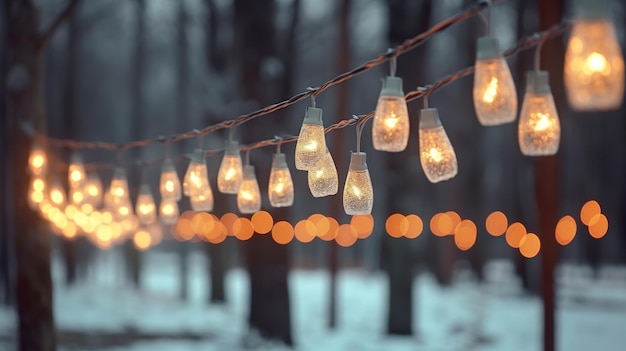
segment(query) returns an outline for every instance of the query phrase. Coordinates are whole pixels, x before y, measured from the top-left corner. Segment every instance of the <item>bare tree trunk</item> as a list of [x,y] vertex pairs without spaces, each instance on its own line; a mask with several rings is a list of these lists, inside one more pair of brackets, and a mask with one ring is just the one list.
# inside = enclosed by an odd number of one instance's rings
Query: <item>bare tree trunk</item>
[[[258,331],[260,335],[266,338],[279,340],[288,345],[292,345],[290,306],[287,279],[289,264],[288,247],[274,242],[270,235],[255,235],[249,240],[242,243],[250,279],[250,302],[249,323],[250,329]],[[276,33],[274,28],[275,18],[275,4],[273,0],[236,0],[234,4],[235,26],[235,40],[236,56],[239,60],[239,76],[238,86],[242,98],[248,101],[254,101],[264,105],[273,101],[279,94],[280,86],[278,79],[283,76],[263,75],[263,64],[277,55]],[[254,128],[243,129],[242,138],[246,141],[258,140],[258,136],[277,132],[264,124]],[[266,163],[256,163],[256,173],[259,184],[267,184],[269,179],[269,156]],[[270,209],[269,203],[265,200],[263,208],[270,210],[275,221],[288,220],[289,209],[285,208]],[[276,125],[280,125],[284,115],[275,116]],[[260,149],[254,152],[259,155],[271,150]]]
[[[555,312],[556,308],[554,278],[554,272],[559,252],[557,243],[553,233],[557,222],[559,191],[560,186],[559,177],[559,159],[558,155],[547,157],[539,157],[535,159],[535,189],[539,218],[539,227],[542,243],[541,266],[541,289],[544,306],[543,312],[544,326],[543,351],[556,351],[555,324]],[[550,72],[550,83],[558,110],[563,111],[564,99],[562,85],[562,77],[563,47],[562,42],[559,38],[543,46],[542,54],[543,68]],[[537,1],[540,29],[546,29],[561,20],[563,13],[563,5],[562,1],[551,2]]]
[[20,233],[15,236],[16,280],[19,350],[24,351],[55,351],[55,336],[52,303],[52,284],[50,272],[50,234],[40,229],[41,220],[38,215],[29,209],[27,202],[29,178],[24,173],[27,168],[28,153],[31,147],[31,141],[21,130],[21,124],[29,122],[40,131],[45,131],[44,101],[42,94],[43,80],[42,55],[38,47],[39,37],[39,14],[34,4],[29,1],[10,0],[5,2],[5,12],[8,31],[6,71],[8,72],[7,83],[7,109],[9,140],[12,150],[9,159],[10,178],[13,213],[12,229]]
[[[346,72],[349,68],[350,37],[349,28],[349,13],[352,0],[342,0],[340,7],[339,24],[339,36],[337,44],[337,72]],[[338,246],[336,242],[332,241],[328,243],[330,249],[329,258],[330,291],[329,294],[329,328],[335,328],[337,323],[337,284],[338,262]],[[337,86],[337,108],[336,115],[340,118],[345,118],[348,112],[348,84],[344,83]],[[331,199],[331,217],[338,219],[344,215],[342,202],[337,199]],[[346,166],[345,156],[343,152],[334,153],[334,161],[338,168],[338,174],[344,174],[347,172]],[[344,150],[344,138],[341,133],[332,133],[332,144],[335,149]]]
[[[381,255],[383,264],[389,276],[389,282],[387,326],[387,333],[399,335],[409,335],[413,333],[413,260],[410,239],[404,238],[392,238],[385,234],[383,238]],[[430,21],[431,5],[429,1],[421,1],[417,7],[413,7],[414,11],[410,11],[409,1],[403,0],[395,0],[388,3],[389,27],[388,38],[391,45],[396,45],[413,36],[427,29]],[[408,53],[403,59],[410,60],[411,64],[398,64],[398,76],[404,78],[406,82],[422,82],[422,70],[423,64],[425,55],[423,51]],[[402,177],[406,163],[405,155],[389,153],[385,155],[387,159],[387,167],[394,177]],[[389,213],[406,213],[405,203],[394,196],[388,196],[386,206]],[[402,194],[407,191],[406,186],[407,182],[394,178],[387,183],[389,194]],[[412,132],[411,136],[417,134]]]
[[[142,133],[144,123],[143,90],[145,56],[146,28],[145,22],[146,12],[146,5],[145,0],[136,0],[135,19],[135,36],[134,51],[132,59],[131,86],[131,95],[132,93],[131,106],[132,113],[131,136],[135,139],[141,139]],[[132,240],[128,240],[124,245],[127,268],[128,278],[138,290],[141,286],[141,254],[138,249],[134,246]],[[129,192],[131,196],[131,201],[135,201],[138,190],[137,185],[142,180],[140,172],[136,169],[130,170],[130,184],[135,185],[130,187]],[[131,152],[131,159],[140,159],[141,150],[135,147]]]

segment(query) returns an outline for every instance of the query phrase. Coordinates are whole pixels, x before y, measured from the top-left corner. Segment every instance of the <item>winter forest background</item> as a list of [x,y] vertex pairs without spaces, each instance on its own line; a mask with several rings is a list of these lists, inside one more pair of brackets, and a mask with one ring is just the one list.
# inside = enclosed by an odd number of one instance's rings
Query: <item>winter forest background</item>
[[[293,346],[301,350],[540,350],[544,341],[542,263],[548,239],[537,257],[527,260],[503,241],[484,232],[484,218],[496,209],[544,237],[554,233],[540,233],[539,209],[544,201],[534,188],[539,178],[553,177],[557,216],[578,215],[585,201],[596,199],[609,220],[609,232],[600,240],[591,238],[581,224],[571,245],[547,247],[557,264],[555,274],[556,344],[558,350],[622,350],[626,344],[626,240],[624,218],[626,196],[625,111],[573,113],[564,97],[562,62],[567,35],[549,40],[543,48],[542,67],[550,71],[551,83],[562,125],[560,152],[550,160],[558,173],[541,173],[542,166],[518,151],[516,123],[484,129],[476,119],[472,103],[472,78],[462,78],[430,96],[429,104],[437,108],[458,156],[459,174],[451,180],[432,185],[422,173],[417,156],[417,123],[412,124],[408,150],[397,155],[373,151],[369,126],[365,129],[361,148],[367,153],[375,194],[373,235],[347,248],[317,239],[309,243],[276,244],[267,236],[256,236],[245,242],[229,236],[222,244],[176,241],[167,232],[162,243],[146,252],[136,250],[131,242],[101,251],[86,239],[66,240],[41,225],[37,235],[51,235],[51,256],[34,254],[26,260],[14,251],[14,243],[24,239],[16,222],[9,172],[2,172],[0,250],[0,350],[18,349],[18,315],[42,302],[33,297],[33,306],[20,305],[14,290],[21,282],[15,266],[31,264],[52,274],[53,316],[41,315],[39,326],[53,320],[57,335],[38,342],[42,349],[83,350],[279,350]],[[311,86],[316,86],[386,51],[474,3],[462,0],[81,0],[50,39],[43,52],[44,112],[49,136],[79,140],[120,142],[179,133],[235,117],[287,98]],[[397,60],[405,91],[431,83],[452,72],[474,64],[476,38],[485,34],[485,25],[477,15],[453,26]],[[490,9],[491,29],[506,50],[521,38],[572,17],[571,2],[508,0]],[[387,64],[322,93],[317,99],[326,124],[374,110]],[[334,217],[343,224],[350,219],[342,210],[340,196],[314,199],[306,188],[306,174],[293,169],[294,143],[283,146],[296,186],[295,206],[271,213],[295,222],[315,212]],[[298,134],[308,100],[237,128],[236,136],[243,143]],[[453,238],[432,236],[426,222],[436,213],[453,210],[479,224],[478,242],[467,252],[456,249]],[[7,56],[2,53],[2,170],[14,170],[13,155],[28,155],[10,142],[7,82]],[[385,218],[395,212],[417,214],[424,219],[424,233],[415,239],[391,238],[385,231]],[[163,144],[123,152],[85,151],[83,157],[91,162],[111,163],[162,158]],[[354,128],[344,128],[326,136],[341,178],[347,172],[349,151],[355,148]],[[532,69],[532,49],[508,59],[522,101],[526,71]],[[33,0],[42,29],[66,7],[67,0]],[[267,183],[273,147],[250,153],[262,190]],[[2,49],[9,45],[11,7],[32,1],[6,0],[0,9]],[[160,165],[127,168],[132,185],[142,179],[157,187]],[[234,198],[216,192],[216,215],[238,211]],[[623,48],[625,4],[613,1],[613,17]],[[227,130],[204,137],[205,149],[221,148],[228,136]],[[198,141],[192,140],[169,145],[173,154],[191,153]],[[220,156],[207,158],[213,189]],[[411,121],[416,121],[422,102],[409,103]],[[55,148],[51,157],[68,162],[70,152]],[[111,179],[113,168],[99,171],[105,185]],[[187,162],[180,158],[176,165],[181,177]],[[34,339],[41,330],[32,329]]]

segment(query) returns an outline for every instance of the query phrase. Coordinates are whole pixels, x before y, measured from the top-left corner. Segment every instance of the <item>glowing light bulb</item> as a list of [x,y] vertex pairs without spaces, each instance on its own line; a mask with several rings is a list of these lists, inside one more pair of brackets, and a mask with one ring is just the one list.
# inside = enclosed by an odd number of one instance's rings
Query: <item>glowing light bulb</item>
[[33,143],[29,156],[29,161],[28,159],[30,174],[37,176],[41,176],[45,174],[47,169],[47,157],[45,152],[42,146],[37,143]]
[[182,197],[181,185],[179,177],[177,172],[171,160],[166,158],[163,163],[160,178],[160,192],[162,199],[166,199],[170,200],[179,201]]
[[287,165],[285,155],[284,153],[276,153],[273,157],[273,161],[269,180],[268,191],[268,195],[271,206],[276,207],[288,207],[293,205],[294,197],[294,187],[290,171]]
[[218,177],[217,182],[219,191],[226,194],[237,194],[243,178],[243,172],[241,159],[238,142],[234,141],[230,141],[228,144],[218,172]]
[[186,171],[185,175],[183,179],[183,194],[190,197],[192,188],[198,189],[201,187],[202,181],[200,175],[204,168],[206,171],[206,165],[204,159],[204,155],[203,151],[198,149],[194,153]]
[[159,209],[159,213],[160,221],[164,224],[171,225],[175,224],[178,219],[179,215],[179,210],[178,205],[176,201],[171,199],[162,199],[160,205]]
[[204,156],[204,152],[201,150],[196,150],[194,157],[188,168],[186,178],[183,188],[185,188],[185,183],[189,194],[191,207],[195,211],[212,211],[214,204],[213,194],[208,177],[208,172]]
[[419,135],[420,153],[420,161],[425,174],[430,182],[435,183],[453,178],[457,173],[458,169],[456,156],[454,150],[438,116],[438,110],[434,108],[422,109],[420,115]]
[[79,189],[71,189],[70,192],[70,198],[73,204],[76,205],[80,205],[84,202],[85,198],[82,188],[77,188]]
[[295,148],[295,167],[299,170],[308,170],[315,169],[320,161],[323,157],[326,151],[326,144],[322,116],[322,110],[317,108],[308,107],[306,113]]
[[405,150],[408,143],[410,129],[407,105],[402,88],[402,79],[397,77],[389,76],[384,80],[384,84],[380,94],[376,108],[372,131],[372,139],[374,148],[378,150],[392,152],[399,152]]
[[102,202],[103,192],[102,183],[98,175],[94,173],[95,174],[89,174],[85,182],[84,189],[85,201],[95,207],[99,207]]
[[311,194],[315,197],[322,197],[336,194],[338,191],[338,173],[332,156],[327,149],[326,152],[316,169],[310,170],[308,172],[308,183]]
[[521,151],[524,155],[537,156],[553,155],[558,151],[560,139],[560,124],[558,115],[548,81],[548,72],[544,71],[529,71],[527,77],[527,88],[520,114],[518,129],[518,139]]
[[261,196],[259,186],[255,175],[254,166],[250,165],[246,165],[244,168],[244,173],[242,182],[237,195],[237,204],[239,211],[243,214],[249,214],[257,212],[261,209]]
[[369,173],[366,162],[366,154],[362,152],[357,152],[351,154],[351,160],[348,173],[344,187],[343,194],[343,203],[344,211],[349,215],[365,215],[371,213],[373,205],[373,189]]
[[84,186],[86,179],[86,174],[85,170],[84,165],[81,158],[77,154],[73,154],[70,163],[68,171],[68,181],[71,189],[78,189]]
[[585,111],[617,109],[621,106],[624,94],[624,60],[614,25],[610,19],[609,7],[606,1],[598,0],[578,1],[578,18],[574,23],[565,54],[564,79],[569,104],[574,110]]
[[52,204],[59,208],[63,208],[65,206],[66,202],[65,192],[60,184],[53,184],[50,189],[50,195],[49,193],[50,200]]
[[139,193],[137,197],[135,212],[139,221],[142,225],[147,225],[151,224],[155,222],[157,218],[156,207],[153,196],[150,189],[149,185],[143,183],[140,187]]
[[128,184],[125,170],[122,168],[116,168],[113,175],[109,189],[109,193],[116,198],[126,198],[129,196],[128,189]]
[[513,122],[516,117],[518,102],[516,88],[509,68],[500,51],[497,39],[493,37],[480,37],[477,43],[477,53],[474,77],[473,98],[476,115],[480,123],[485,126],[493,126]]
[[28,200],[29,207],[34,210],[38,209],[40,204],[46,199],[45,193],[46,187],[46,183],[44,177],[33,177],[31,181],[31,186],[29,187]]

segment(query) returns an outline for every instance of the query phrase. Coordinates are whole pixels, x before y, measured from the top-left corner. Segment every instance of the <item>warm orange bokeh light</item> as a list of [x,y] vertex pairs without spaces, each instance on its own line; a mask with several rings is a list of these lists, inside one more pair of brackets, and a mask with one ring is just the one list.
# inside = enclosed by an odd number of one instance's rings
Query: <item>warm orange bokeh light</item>
[[576,234],[577,230],[577,226],[575,221],[572,216],[567,215],[560,219],[556,227],[555,232],[555,236],[556,240],[559,244],[564,246],[569,244],[574,238]]
[[431,218],[430,223],[430,229],[433,235],[440,237],[447,235],[443,232],[442,232],[439,226],[440,218],[443,214],[441,213],[437,213]]
[[175,231],[176,229],[177,238],[187,241],[192,239],[195,233],[193,227],[191,218],[181,216],[178,220],[176,224]]
[[298,241],[305,243],[311,242],[316,236],[316,230],[315,226],[312,222],[307,219],[299,221],[296,225],[294,229],[295,236]]
[[589,228],[588,228],[590,235],[594,238],[599,239],[603,237],[607,233],[608,229],[608,221],[607,217],[603,214],[597,214],[593,216],[589,222]]
[[399,238],[403,236],[408,230],[408,222],[403,214],[396,213],[389,216],[386,221],[385,226],[387,233],[391,236],[395,238]]
[[356,229],[350,224],[341,224],[337,230],[337,234],[335,239],[338,245],[345,247],[349,247],[356,243],[358,234]]
[[509,226],[506,232],[506,240],[508,245],[513,248],[519,248],[520,242],[521,240],[527,233],[525,226],[519,222],[515,222]]
[[226,230],[227,235],[232,236],[234,235],[234,231],[233,226],[235,222],[239,217],[235,214],[233,213],[225,213],[220,219],[220,221],[224,226]]
[[200,212],[195,214],[191,220],[193,229],[195,233],[203,237],[207,237],[208,233],[212,230],[215,225],[215,221],[214,216],[208,213],[204,212]]
[[532,258],[536,256],[539,252],[541,247],[541,243],[539,238],[536,234],[532,233],[527,233],[520,241],[519,250],[522,255],[527,258]]
[[451,233],[453,233],[455,229],[461,221],[462,220],[460,216],[457,212],[453,211],[449,211],[444,213],[448,216],[452,223],[452,228]]
[[289,222],[285,221],[280,221],[275,223],[271,231],[272,233],[272,237],[276,243],[283,244],[287,244],[293,240],[294,234],[294,228]]
[[590,224],[591,219],[596,215],[601,213],[601,208],[598,202],[594,200],[590,200],[584,204],[581,210],[580,215],[581,220],[584,224],[589,226]]
[[213,229],[210,231],[206,237],[207,241],[213,244],[218,244],[222,242],[226,239],[227,235],[226,227],[222,224],[223,223],[216,218],[215,219]]
[[413,239],[417,237],[422,234],[423,228],[423,223],[422,219],[418,216],[414,214],[410,214],[405,217],[407,222],[408,222],[408,229],[404,236],[408,238]]
[[251,221],[253,225],[255,232],[261,234],[265,234],[269,233],[272,229],[274,222],[273,218],[269,212],[265,211],[258,211],[252,215]]
[[493,211],[487,218],[485,223],[487,232],[493,236],[500,236],[506,232],[508,225],[508,220],[506,216],[503,212],[499,211]]
[[144,251],[151,247],[152,242],[152,238],[149,232],[145,230],[138,230],[133,237],[133,242],[136,248],[142,251]]
[[327,218],[329,224],[329,228],[327,232],[322,235],[319,235],[320,239],[324,240],[325,241],[331,241],[335,239],[336,237],[339,224],[337,220],[331,217],[326,217],[326,220]]
[[244,241],[249,239],[253,236],[254,232],[254,228],[251,222],[248,218],[243,217],[237,219],[233,224],[233,232],[236,238]]
[[370,214],[365,215],[358,215],[352,216],[350,223],[354,228],[356,230],[358,239],[364,239],[370,236],[373,231],[374,227],[374,217]]
[[330,223],[327,217],[321,214],[316,213],[309,216],[308,220],[312,223],[314,223],[316,236],[320,236],[320,237],[325,235],[329,233],[330,227]]
[[454,223],[452,218],[446,213],[442,213],[437,217],[437,221],[436,225],[439,231],[442,235],[448,235],[453,234],[455,228],[453,225]]
[[477,234],[477,228],[474,222],[467,219],[460,222],[457,226],[454,231],[454,238],[455,244],[460,250],[465,251],[469,250],[476,242]]

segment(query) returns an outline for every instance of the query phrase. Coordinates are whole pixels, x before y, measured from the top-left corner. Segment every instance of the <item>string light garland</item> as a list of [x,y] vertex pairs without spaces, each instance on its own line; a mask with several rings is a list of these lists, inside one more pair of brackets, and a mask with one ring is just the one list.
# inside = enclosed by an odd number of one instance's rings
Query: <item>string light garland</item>
[[[230,134],[218,175],[218,191],[236,195],[238,207],[241,213],[257,213],[261,208],[261,194],[249,156],[251,150],[272,145],[279,145],[273,161],[268,190],[271,205],[275,207],[292,206],[294,198],[292,178],[280,148],[281,143],[296,142],[295,168],[308,171],[309,188],[315,197],[337,194],[338,183],[336,167],[325,141],[325,133],[357,124],[357,151],[353,153],[343,192],[344,211],[350,215],[370,215],[373,205],[373,188],[365,160],[366,154],[360,151],[360,139],[364,123],[374,117],[372,133],[374,148],[396,153],[406,148],[409,126],[407,102],[423,97],[425,106],[420,115],[420,160],[429,181],[437,182],[455,177],[458,168],[454,151],[435,109],[428,108],[427,96],[450,83],[476,72],[474,86],[474,102],[477,116],[483,125],[494,125],[514,121],[517,107],[517,99],[510,71],[503,58],[537,45],[537,52],[544,41],[561,33],[570,27],[570,23],[561,23],[545,31],[519,41],[516,46],[501,54],[496,40],[490,36],[479,38],[476,65],[453,73],[427,87],[403,94],[401,78],[395,77],[396,57],[457,22],[478,14],[492,3],[483,1],[448,19],[380,56],[315,88],[311,88],[284,101],[215,125],[181,134],[117,144],[48,138],[23,126],[36,140],[29,159],[29,170],[33,176],[29,192],[29,206],[37,209],[68,237],[76,235],[78,229],[94,235],[105,246],[123,239],[129,232],[139,243],[150,245],[153,230],[149,229],[156,221],[156,206],[149,187],[142,185],[134,213],[129,199],[126,175],[122,168],[116,169],[108,191],[104,192],[98,178],[90,182],[92,176],[86,173],[94,164],[83,164],[75,152],[69,164],[68,177],[70,186],[68,199],[59,184],[53,183],[48,193],[45,177],[48,161],[42,145],[75,149],[100,149],[117,151],[135,148],[165,142],[166,154],[162,169],[160,188],[162,200],[159,207],[159,218],[163,224],[174,225],[179,217],[178,200],[184,195],[189,196],[192,208],[197,211],[212,211],[213,198],[204,157],[222,150],[205,151],[201,149],[202,136],[221,129],[230,129]],[[536,59],[536,70],[529,73],[528,87],[522,108],[518,133],[522,152],[529,155],[548,155],[557,151],[560,134],[559,121],[547,81],[547,72],[540,71]],[[315,98],[320,93],[384,62],[391,59],[391,74],[385,79],[376,110],[365,115],[339,121],[324,129],[321,109],[315,107]],[[294,104],[308,97],[312,98],[312,106],[308,108],[298,137],[274,138],[241,146],[231,138],[234,127]],[[181,184],[167,149],[168,143],[200,136],[200,148],[195,151]],[[541,141],[550,144],[538,152],[527,149],[528,139],[534,148]],[[242,167],[240,151],[246,151],[246,167]],[[157,161],[139,161],[137,165],[152,164]],[[465,247],[471,247],[470,235],[464,242]],[[105,193],[105,208],[98,209]],[[594,65],[599,66],[601,61],[596,54]],[[553,134],[531,135],[547,131]],[[542,100],[532,98],[541,95]]]

